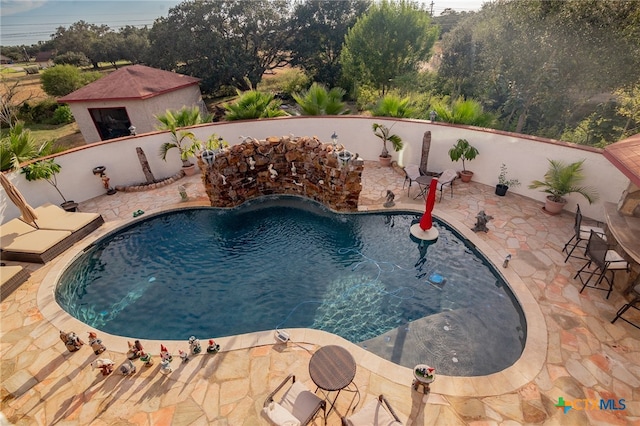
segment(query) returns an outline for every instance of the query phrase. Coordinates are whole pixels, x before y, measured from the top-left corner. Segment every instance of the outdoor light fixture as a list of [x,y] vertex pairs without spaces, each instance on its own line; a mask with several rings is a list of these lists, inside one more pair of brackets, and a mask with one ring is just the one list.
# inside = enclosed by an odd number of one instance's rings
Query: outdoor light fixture
[[135,136],[136,134],[136,127],[132,125],[127,129],[130,131],[130,135]]
[[430,115],[430,119],[431,121],[435,121],[437,114],[435,110],[433,110],[428,114]]
[[335,131],[334,131],[331,137],[333,148],[333,152],[337,154],[337,150],[336,152],[338,140],[338,136]]
[[211,167],[213,164],[215,159],[216,153],[214,150],[210,150],[208,149],[203,151],[202,150],[201,158]]

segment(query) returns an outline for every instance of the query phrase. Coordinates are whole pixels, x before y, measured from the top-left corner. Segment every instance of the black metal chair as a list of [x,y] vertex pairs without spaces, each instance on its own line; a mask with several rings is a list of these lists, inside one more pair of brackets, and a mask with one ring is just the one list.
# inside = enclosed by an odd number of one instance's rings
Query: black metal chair
[[408,180],[409,183],[407,196],[409,196],[412,183],[417,181],[415,180],[422,175],[418,165],[408,165],[403,168],[405,174],[405,178],[403,184],[403,189]]
[[356,413],[349,417],[342,417],[342,426],[402,426],[401,422],[389,403],[383,395],[381,395],[376,399],[371,401]]
[[[597,233],[591,230],[589,239],[587,244],[586,253],[588,260],[576,274],[573,279],[579,278],[583,285],[580,294],[587,287],[607,291],[607,300],[613,289],[613,285],[616,271],[624,270],[629,271],[629,265],[627,261],[614,250],[609,249],[607,242]],[[598,277],[594,284],[590,285],[590,280],[597,274]],[[598,287],[603,281],[607,281],[608,287]],[[612,272],[611,280],[606,276],[607,272]],[[582,276],[583,273],[588,274],[585,282]],[[586,270],[593,265],[595,266],[593,270]]]
[[[291,424],[308,425],[322,409],[324,413],[324,422],[326,425],[326,402],[322,399],[310,391],[302,384],[296,381],[294,375],[288,375],[275,390],[268,395],[263,405],[263,412],[272,424],[281,426]],[[292,384],[287,389],[279,402],[274,401],[275,394],[282,389],[290,379]]]
[[630,324],[635,327],[640,329],[640,318],[638,318],[638,323],[631,322],[633,321],[621,316],[630,308],[640,311],[640,275],[636,280],[636,284],[632,291],[634,298],[629,302],[622,306],[618,311],[615,317],[610,323],[615,323],[618,318]]
[[[570,240],[565,245],[562,251],[567,254],[564,262],[566,263],[570,257],[578,258],[584,260],[588,260],[586,256],[586,243],[588,240],[592,230],[598,234],[604,239],[606,240],[604,228],[599,227],[582,225],[582,221],[583,217],[579,205],[577,205],[574,224],[574,234]],[[580,256],[573,254],[576,248],[585,249],[585,256]]]

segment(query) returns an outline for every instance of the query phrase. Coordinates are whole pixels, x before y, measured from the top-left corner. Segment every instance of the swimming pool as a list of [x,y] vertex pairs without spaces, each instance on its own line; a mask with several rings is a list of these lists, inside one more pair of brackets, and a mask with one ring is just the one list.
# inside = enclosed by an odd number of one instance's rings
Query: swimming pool
[[424,362],[437,367],[440,373],[451,375],[484,375],[507,368],[521,355],[526,335],[526,324],[520,307],[498,272],[444,223],[435,221],[441,237],[432,246],[411,239],[408,228],[420,216],[410,212],[346,214],[336,214],[309,200],[283,196],[261,198],[229,210],[206,208],[179,210],[143,219],[102,239],[84,252],[63,274],[56,290],[56,300],[68,313],[91,326],[113,334],[144,339],[186,340],[191,334],[203,339],[278,328],[310,327],[335,333],[389,360],[408,367]]

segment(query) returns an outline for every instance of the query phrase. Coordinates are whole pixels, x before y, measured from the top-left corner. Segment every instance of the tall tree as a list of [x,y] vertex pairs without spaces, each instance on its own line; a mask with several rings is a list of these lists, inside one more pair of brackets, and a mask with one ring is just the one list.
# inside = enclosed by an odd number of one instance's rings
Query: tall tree
[[290,5],[288,0],[269,1],[265,0],[248,1],[236,0],[204,0],[195,2],[184,2],[171,9],[167,17],[158,19],[154,24],[149,35],[151,53],[146,61],[151,65],[202,78],[202,90],[211,94],[223,86],[229,86],[241,89],[248,89],[257,85],[265,71],[273,69],[288,63],[286,48],[291,35],[290,20]]
[[391,86],[394,77],[417,72],[419,66],[427,61],[438,34],[437,27],[431,24],[430,13],[416,3],[402,0],[397,2],[384,1],[374,4],[356,23],[348,32],[341,54],[341,59],[344,75],[358,83],[370,85],[384,94]]
[[61,26],[57,28],[56,33],[52,35],[53,44],[58,53],[75,52],[80,52],[86,55],[92,62],[96,69],[98,61],[92,57],[93,52],[92,45],[101,36],[109,32],[109,27],[106,25],[98,25],[90,24],[81,20],[66,28]]
[[370,0],[345,0],[341,1],[321,0],[307,0],[301,3],[296,4],[293,16],[293,23],[294,31],[289,48],[291,52],[291,65],[302,67],[312,80],[333,87],[338,85],[341,72],[340,55],[345,37],[349,29],[370,5]]

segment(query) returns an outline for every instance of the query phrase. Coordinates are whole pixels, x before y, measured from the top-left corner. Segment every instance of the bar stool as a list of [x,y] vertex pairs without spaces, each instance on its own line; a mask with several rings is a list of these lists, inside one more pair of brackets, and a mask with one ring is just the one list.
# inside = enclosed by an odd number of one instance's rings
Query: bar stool
[[[573,279],[579,278],[583,285],[580,294],[587,287],[607,291],[607,300],[613,289],[613,285],[616,271],[623,270],[628,272],[629,268],[628,262],[614,250],[609,249],[607,242],[597,233],[591,229],[589,239],[587,244],[586,253],[588,260],[576,274]],[[589,284],[594,275],[598,274],[598,277],[594,284]],[[602,281],[607,281],[608,287],[599,287]],[[583,281],[582,273],[589,273],[587,279]],[[596,267],[591,271],[586,271],[593,263]],[[605,275],[610,271],[612,275],[611,280]]]
[[584,260],[588,259],[583,256],[579,256],[572,254],[577,247],[584,248],[586,254],[586,247],[582,241],[588,241],[590,234],[592,230],[598,234],[606,240],[604,228],[582,225],[582,216],[579,204],[578,203],[576,210],[574,224],[574,234],[571,238],[565,245],[562,251],[566,253],[565,264],[571,256],[577,258]]

